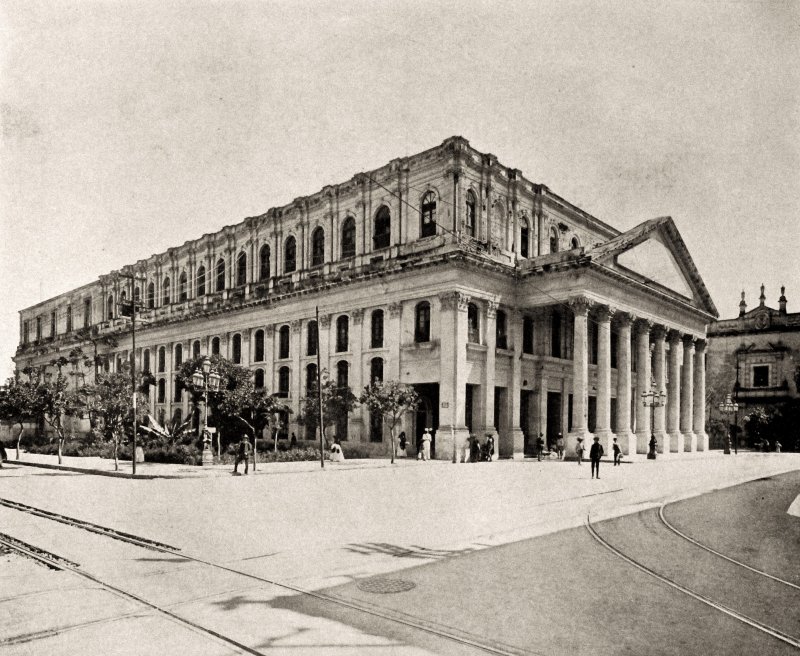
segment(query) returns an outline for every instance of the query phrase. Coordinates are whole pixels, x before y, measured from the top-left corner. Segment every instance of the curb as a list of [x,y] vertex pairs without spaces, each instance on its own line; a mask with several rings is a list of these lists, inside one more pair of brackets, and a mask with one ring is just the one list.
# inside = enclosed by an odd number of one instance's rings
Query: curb
[[179,479],[184,477],[166,474],[162,475],[156,474],[136,474],[121,472],[106,471],[86,468],[72,467],[64,465],[54,465],[43,463],[35,463],[9,459],[5,461],[6,463],[24,466],[83,474],[122,478],[141,480],[166,479]]

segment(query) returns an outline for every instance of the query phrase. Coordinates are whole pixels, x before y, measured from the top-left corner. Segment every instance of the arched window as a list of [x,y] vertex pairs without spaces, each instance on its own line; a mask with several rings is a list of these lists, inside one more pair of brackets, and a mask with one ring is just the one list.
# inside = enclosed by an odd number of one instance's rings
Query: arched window
[[184,387],[183,382],[177,379],[177,376],[173,381],[173,402],[178,403],[182,402],[182,394]]
[[529,246],[530,232],[527,218],[523,216],[520,219],[520,244],[519,251],[522,258],[529,258]]
[[356,250],[356,228],[355,219],[352,217],[347,217],[344,222],[342,227],[341,242],[341,258],[347,258],[355,256]]
[[390,245],[391,233],[391,221],[390,210],[386,205],[380,207],[375,216],[373,238],[373,250],[386,248]]
[[433,191],[428,191],[423,197],[421,202],[420,213],[421,224],[420,231],[421,237],[426,237],[436,235],[436,197]]
[[166,367],[166,350],[164,346],[161,346],[158,351],[158,372],[161,373],[165,371]]
[[507,321],[505,312],[498,310],[496,314],[496,348],[506,349],[508,348],[507,337]]
[[278,390],[277,395],[281,398],[289,398],[290,376],[290,370],[288,366],[284,366],[279,369],[278,376]]
[[254,359],[256,362],[260,362],[264,360],[265,348],[264,342],[265,334],[263,330],[260,329],[255,332],[254,337]]
[[577,237],[573,236],[571,240],[571,249],[576,249],[580,247],[579,241]]
[[382,309],[372,311],[371,320],[371,340],[370,344],[371,348],[382,348],[384,344],[384,314]]
[[170,281],[169,277],[166,277],[163,282],[162,287],[162,305],[166,306],[170,304]]
[[[342,390],[349,388],[349,363],[345,360],[337,362],[337,387]],[[343,441],[347,439],[348,427],[348,416],[345,412],[337,415],[335,427],[337,440]]]
[[254,377],[254,387],[257,389],[261,389],[265,387],[265,374],[263,369],[259,368],[255,370]]
[[166,382],[164,378],[160,378],[158,381],[157,400],[158,403],[164,403],[166,399]]
[[284,253],[284,273],[293,273],[296,269],[296,242],[294,236],[290,236],[285,242]]
[[472,191],[468,191],[466,197],[465,226],[465,231],[468,236],[472,237],[476,237],[476,199],[474,194]]
[[279,351],[278,356],[281,360],[289,357],[290,343],[290,330],[288,325],[283,325],[279,331]]
[[148,348],[143,351],[143,361],[142,368],[145,373],[149,373],[151,365],[150,362],[150,352]]
[[415,342],[430,342],[430,304],[426,301],[418,303],[415,309]]
[[233,335],[232,342],[232,359],[235,364],[241,364],[242,358],[242,339],[241,334],[237,333]]
[[468,342],[475,343],[480,343],[479,313],[477,305],[473,303],[469,303],[467,309]]
[[197,296],[199,297],[205,295],[206,291],[206,274],[205,267],[201,265],[198,269],[197,274],[196,282],[197,288]]
[[318,334],[318,326],[316,321],[309,321],[307,328],[307,342],[306,355],[312,356],[317,354]]
[[[114,318],[114,299],[113,295],[109,295],[107,301],[107,316],[109,320]],[[40,335],[37,335],[37,340],[42,338]],[[42,321],[38,318],[39,324]]]
[[337,318],[336,327],[336,352],[345,352],[348,350],[349,336],[349,319],[345,314]]
[[261,248],[259,252],[259,280],[267,280],[270,276],[270,246],[265,244]]
[[141,294],[139,286],[137,285],[134,289],[134,302],[138,305],[140,302],[141,298]]
[[219,292],[225,290],[225,283],[226,267],[224,258],[220,258],[216,264],[216,291]]
[[313,363],[309,363],[306,368],[306,379],[305,383],[306,395],[310,396],[316,388],[317,378],[317,366]]
[[187,282],[187,275],[184,270],[179,277],[179,302],[184,302],[188,299]]
[[182,421],[182,408],[178,407],[174,410],[173,414],[173,418],[172,420],[174,425],[179,425]]
[[149,282],[147,289],[147,299],[146,301],[148,309],[153,309],[155,306],[155,287],[153,282]]
[[126,302],[127,298],[127,291],[123,289],[120,295],[120,304],[124,304]]
[[247,281],[247,254],[241,251],[237,258],[236,265],[236,286],[244,286]]
[[523,353],[530,354],[534,354],[534,320],[529,317],[524,317],[523,322]]
[[182,365],[183,361],[183,349],[182,344],[176,344],[174,351],[174,368],[176,369]]
[[378,381],[379,382],[383,381],[383,365],[384,367],[383,358],[377,357],[370,360],[370,382]]
[[557,229],[554,226],[550,231],[550,252],[554,253],[558,252],[559,248],[559,238]]
[[195,340],[193,343],[192,348],[192,355],[193,359],[199,358],[200,354],[201,345],[199,340]]
[[213,337],[211,341],[211,355],[220,355],[220,337]]
[[323,265],[325,256],[324,249],[324,231],[322,227],[318,227],[312,232],[311,243],[311,266],[315,267]]

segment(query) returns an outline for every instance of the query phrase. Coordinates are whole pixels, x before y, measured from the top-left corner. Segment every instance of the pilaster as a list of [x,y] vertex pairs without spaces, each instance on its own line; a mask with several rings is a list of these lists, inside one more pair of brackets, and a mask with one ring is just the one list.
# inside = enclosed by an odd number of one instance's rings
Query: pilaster
[[705,358],[706,340],[697,340],[695,347],[694,372],[694,398],[693,396],[694,409],[693,415],[694,432],[697,438],[697,451],[708,451],[708,436],[705,429],[705,389],[706,377]]
[[[658,325],[652,330],[654,348],[653,349],[653,375],[657,392],[667,394],[666,385],[665,352],[666,327]],[[666,454],[670,453],[669,435],[666,431],[666,406],[658,406],[653,409],[654,434],[658,444],[657,452]]]
[[441,365],[439,427],[436,436],[436,459],[457,461],[457,446],[464,443],[469,434],[465,421],[467,318],[467,307],[470,297],[457,291],[440,294],[441,320],[440,350]]
[[512,360],[511,377],[507,398],[508,420],[508,435],[502,436],[494,457],[507,456],[521,460],[524,456],[524,435],[520,426],[520,413],[522,378],[522,334],[522,318],[519,312],[510,309],[507,316],[509,335],[514,355]]
[[481,402],[483,414],[483,420],[484,436],[491,434],[496,444],[499,442],[497,428],[494,424],[494,402],[496,359],[496,315],[498,304],[490,299],[486,307],[486,319],[484,335],[485,343],[487,348],[483,379],[481,389],[482,394]]
[[637,370],[636,393],[636,454],[647,454],[651,430],[651,408],[643,404],[643,395],[650,390],[651,377],[650,334],[653,324],[647,320],[637,320],[636,327]]

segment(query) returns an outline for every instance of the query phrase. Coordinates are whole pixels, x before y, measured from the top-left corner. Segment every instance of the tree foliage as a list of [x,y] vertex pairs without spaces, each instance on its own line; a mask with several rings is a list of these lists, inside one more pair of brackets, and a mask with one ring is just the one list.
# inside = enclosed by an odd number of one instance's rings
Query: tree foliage
[[24,429],[24,423],[37,420],[38,415],[37,408],[38,400],[36,389],[31,380],[21,380],[19,372],[15,372],[15,377],[8,379],[6,386],[0,390],[0,418],[10,422],[12,426],[18,425],[19,429],[16,439],[16,460],[20,459],[20,442]]
[[370,411],[382,415],[384,422],[390,427],[391,441],[391,462],[394,463],[395,451],[395,433],[396,427],[405,413],[415,410],[420,403],[420,399],[413,387],[395,380],[385,381],[374,380],[371,384],[365,387],[359,401],[368,407]]
[[[328,371],[323,369],[321,373],[321,393],[322,399],[323,429],[334,426],[340,421],[344,420],[348,415],[358,404],[358,399],[353,393],[349,386],[339,386],[335,381],[331,380]],[[317,384],[315,380],[308,390],[308,396],[302,400],[303,414],[303,420],[305,424],[317,428],[319,420],[319,397]]]

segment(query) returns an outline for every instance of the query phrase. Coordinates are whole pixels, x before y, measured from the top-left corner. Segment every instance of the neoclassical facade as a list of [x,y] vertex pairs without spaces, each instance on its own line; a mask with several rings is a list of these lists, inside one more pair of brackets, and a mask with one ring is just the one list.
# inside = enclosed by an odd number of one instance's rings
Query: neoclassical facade
[[[424,403],[403,421],[409,437],[433,428],[435,457],[449,460],[470,434],[494,435],[500,457],[523,457],[540,431],[552,442],[561,432],[572,451],[578,437],[617,438],[626,454],[645,453],[652,429],[664,454],[705,450],[705,327],[718,313],[671,218],[655,218],[622,233],[498,161],[494,155],[478,152],[462,137],[452,137],[428,151],[402,158],[305,197],[99,277],[97,281],[21,311],[17,368],[45,363],[77,346],[98,354],[112,371],[130,358],[157,378],[150,395],[151,412],[164,418],[190,412],[188,395],[175,383],[179,364],[199,354],[218,353],[252,370],[255,383],[283,397],[293,410],[287,431],[305,436],[298,418],[309,381],[316,375],[317,342],[322,365],[334,379],[358,391],[374,377],[414,384]],[[361,407],[335,429],[342,439],[364,443],[380,454],[389,450],[386,430]],[[117,309],[132,298],[141,305],[134,353],[129,322]],[[653,387],[666,392],[667,403],[651,416],[640,395]]]

